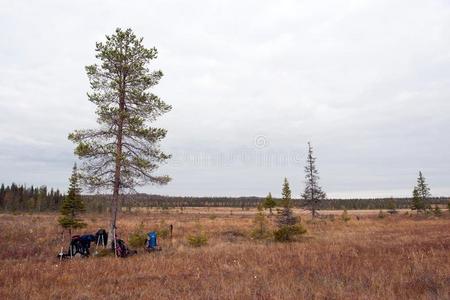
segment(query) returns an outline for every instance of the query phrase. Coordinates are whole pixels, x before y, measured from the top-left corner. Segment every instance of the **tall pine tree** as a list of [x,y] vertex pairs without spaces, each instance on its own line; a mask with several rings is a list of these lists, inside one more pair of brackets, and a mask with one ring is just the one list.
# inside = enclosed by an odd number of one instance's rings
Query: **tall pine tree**
[[83,183],[93,190],[112,189],[111,218],[111,224],[110,233],[112,237],[116,226],[120,195],[127,191],[133,191],[136,186],[147,184],[167,184],[171,179],[167,176],[156,176],[152,173],[171,156],[160,151],[159,143],[166,135],[166,129],[150,127],[149,123],[155,121],[158,117],[171,110],[171,106],[167,104],[155,95],[149,92],[150,88],[157,84],[163,75],[161,71],[151,72],[148,68],[148,63],[157,57],[157,50],[153,48],[148,49],[143,46],[143,39],[135,36],[131,29],[123,30],[117,29],[115,34],[106,37],[106,42],[96,44],[96,56],[100,61],[99,65],[95,64],[86,67],[92,92],[88,94],[89,100],[97,106],[99,129],[83,130],[77,130],[69,135],[69,139],[77,144],[75,152],[83,162],[81,172]]
[[77,166],[74,164],[71,177],[69,178],[70,183],[67,196],[64,199],[60,210],[61,216],[58,221],[61,226],[65,229],[69,229],[69,235],[73,234],[72,233],[72,229],[77,229],[85,227],[86,225],[79,216],[79,214],[85,211],[84,204],[80,194],[81,190],[79,186],[79,175],[77,171]]
[[313,151],[310,142],[308,142],[308,151],[307,160],[305,168],[305,182],[306,186],[303,194],[302,195],[304,202],[305,207],[311,210],[312,216],[313,218],[316,217],[317,210],[320,208],[321,201],[326,198],[326,194],[322,190],[322,189],[319,185],[319,178],[318,171],[315,165],[316,158],[313,155]]

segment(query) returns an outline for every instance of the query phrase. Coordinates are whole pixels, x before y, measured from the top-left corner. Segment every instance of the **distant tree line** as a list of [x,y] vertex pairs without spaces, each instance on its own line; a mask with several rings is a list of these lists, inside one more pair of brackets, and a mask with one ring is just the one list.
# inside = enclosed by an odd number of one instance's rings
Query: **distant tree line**
[[[141,194],[131,194],[129,195],[124,195],[120,206],[126,209],[134,207],[167,209],[170,208],[177,208],[182,209],[186,207],[224,207],[248,209],[257,207],[258,205],[263,204],[266,198],[262,197],[183,197]],[[3,184],[0,187],[0,209],[4,211],[38,212],[51,211],[59,211],[63,201],[64,196],[59,190],[49,189],[45,186],[36,187],[32,186],[18,185],[13,183],[7,186]],[[398,209],[407,208],[411,207],[412,198],[370,198],[356,199],[330,199],[322,200],[318,208],[325,210],[330,210],[345,209],[349,210],[366,209],[392,209],[393,206]],[[86,211],[100,213],[106,212],[110,208],[111,195],[86,195],[82,196],[85,206]],[[446,205],[450,201],[450,197],[430,197],[428,200],[430,204],[439,204]],[[302,199],[292,199],[292,207],[305,207],[307,203]],[[282,199],[278,198],[271,198],[275,203],[275,207],[282,207]]]
[[24,185],[18,185],[14,183],[10,185],[1,184],[0,189],[0,209],[4,211],[8,211],[12,212],[17,211],[26,212],[57,211],[62,203],[64,196],[58,189],[54,190],[52,187],[50,190],[45,186],[36,187],[32,186],[28,187]]
[[[163,209],[170,208],[201,207],[224,207],[248,209],[256,207],[264,202],[266,198],[260,197],[182,197],[142,194],[136,194],[132,195],[124,195],[120,206],[127,208],[137,207],[148,208],[158,208]],[[394,204],[397,209],[406,208],[410,208],[411,204],[412,198],[372,198],[358,199],[328,199],[321,201],[319,208],[323,210],[331,210],[346,209],[350,210],[363,209],[391,209]],[[90,195],[83,197],[88,211],[96,211],[101,212],[108,206],[111,196],[105,195]],[[433,204],[442,204],[446,205],[450,201],[450,197],[432,197],[428,200]],[[292,199],[292,207],[306,207],[306,202],[302,199]],[[272,198],[278,207],[282,207],[282,199],[278,198]]]

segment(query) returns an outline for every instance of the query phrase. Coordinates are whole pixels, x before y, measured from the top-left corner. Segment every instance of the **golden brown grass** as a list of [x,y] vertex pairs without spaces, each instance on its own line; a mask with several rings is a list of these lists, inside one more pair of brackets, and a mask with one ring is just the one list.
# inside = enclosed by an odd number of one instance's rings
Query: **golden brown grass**
[[[122,214],[119,224],[119,233],[124,240],[142,222],[147,230],[156,228],[161,221],[174,225],[174,238],[160,241],[163,251],[154,253],[139,251],[138,255],[123,259],[113,257],[77,259],[61,262],[55,257],[63,244],[66,249],[68,241],[62,244],[56,221],[57,214],[14,215],[0,214],[0,299],[186,299],[192,298],[205,299],[424,299],[450,299],[450,220],[448,211],[440,218],[397,215],[379,219],[375,216],[365,216],[357,220],[353,217],[349,222],[325,220],[312,222],[303,217],[308,233],[297,242],[286,244],[253,241],[249,237],[254,211],[240,213],[237,209],[230,215],[230,209],[193,209],[182,213],[171,210],[167,212],[152,211],[146,213]],[[208,237],[208,245],[198,248],[190,247],[185,238],[200,226]],[[89,225],[83,232],[95,232],[98,228],[107,226],[107,216],[90,215],[85,218]]]

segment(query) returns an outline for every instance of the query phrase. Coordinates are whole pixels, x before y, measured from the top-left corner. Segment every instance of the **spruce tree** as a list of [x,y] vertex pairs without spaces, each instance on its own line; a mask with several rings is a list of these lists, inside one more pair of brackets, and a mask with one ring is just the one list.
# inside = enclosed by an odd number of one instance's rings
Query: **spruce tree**
[[287,180],[285,177],[282,190],[282,204],[283,208],[279,214],[277,220],[278,230],[274,231],[274,236],[275,240],[283,242],[287,242],[292,240],[294,236],[306,233],[306,229],[304,229],[299,223],[298,225],[298,220],[293,213],[292,208],[291,191]]
[[319,178],[318,171],[315,165],[316,158],[313,155],[313,151],[310,142],[308,142],[308,149],[307,162],[305,168],[305,182],[306,186],[303,194],[302,195],[304,202],[305,207],[311,210],[312,216],[313,218],[316,217],[316,212],[320,207],[321,201],[326,198],[326,194],[322,190],[322,189],[319,185]]
[[388,202],[387,206],[389,215],[390,214],[393,215],[393,214],[397,214],[398,213],[397,208],[397,206],[395,200],[393,198]]
[[62,205],[60,209],[61,216],[58,221],[61,226],[65,229],[69,229],[69,235],[73,234],[72,233],[72,229],[77,229],[85,227],[86,225],[79,216],[79,214],[85,211],[84,204],[80,194],[81,190],[79,186],[79,175],[77,171],[77,166],[74,164],[71,177],[69,178],[70,183],[67,196],[64,199]]
[[282,201],[281,203],[283,208],[282,209],[278,216],[277,223],[280,228],[287,225],[294,225],[298,222],[297,221],[296,217],[294,216],[291,208],[292,206],[291,196],[291,192],[288,180],[285,177],[282,189]]
[[413,190],[413,195],[411,205],[411,210],[416,210],[418,214],[421,211],[423,211],[425,207],[424,203],[419,195],[417,188],[415,187]]
[[157,57],[157,50],[153,48],[144,48],[143,39],[136,36],[131,29],[123,30],[117,29],[114,35],[106,36],[106,42],[96,44],[97,57],[100,61],[99,65],[95,64],[86,67],[92,92],[88,94],[89,100],[97,106],[98,122],[101,128],[86,130],[77,130],[69,135],[69,139],[77,144],[75,152],[84,163],[81,168],[81,178],[84,184],[94,190],[112,190],[110,235],[112,236],[116,226],[120,195],[127,191],[134,191],[136,186],[148,184],[167,184],[171,179],[167,176],[156,176],[152,173],[171,156],[160,151],[159,143],[166,135],[166,129],[151,127],[149,123],[155,121],[158,117],[171,110],[171,106],[167,104],[154,94],[150,93],[149,89],[157,84],[163,75],[161,71],[151,72],[148,68],[148,64]]
[[263,202],[263,206],[265,209],[269,209],[270,215],[272,215],[273,214],[272,209],[273,208],[277,205],[276,204],[275,200],[273,200],[271,193],[269,193]]
[[427,183],[426,184],[426,180],[421,171],[419,171],[419,176],[417,180],[417,184],[416,186],[419,196],[422,200],[425,206],[425,209],[430,209],[431,207],[430,203],[429,202],[429,198],[431,198],[431,194],[430,189]]
[[417,179],[417,183],[413,190],[413,196],[412,200],[411,207],[412,210],[416,210],[418,212],[431,208],[431,206],[429,203],[429,199],[431,196],[430,189],[421,171],[419,171],[419,176]]

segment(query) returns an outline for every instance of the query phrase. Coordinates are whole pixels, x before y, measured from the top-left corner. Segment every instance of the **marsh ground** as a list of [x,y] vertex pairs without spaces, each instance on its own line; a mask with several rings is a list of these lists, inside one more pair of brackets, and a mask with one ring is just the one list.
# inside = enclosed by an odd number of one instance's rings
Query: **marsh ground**
[[[138,249],[138,255],[123,259],[111,257],[81,259],[77,258],[61,262],[55,257],[62,246],[67,247],[68,240],[62,241],[56,214],[0,214],[0,299],[190,299],[430,299],[450,299],[450,215],[446,210],[440,218],[400,214],[381,219],[377,217],[378,211],[366,212],[349,212],[353,217],[346,223],[338,217],[312,222],[304,212],[297,210],[308,233],[295,243],[277,243],[270,241],[256,241],[250,238],[255,210],[192,208],[194,209],[123,213],[119,222],[119,235],[126,240],[130,233],[142,223],[146,231],[170,224],[174,225],[173,237],[159,240],[163,251],[149,254]],[[108,225],[108,215],[86,215],[88,227],[78,233],[93,232]],[[197,249],[187,244],[187,235],[200,229],[208,236],[208,244]]]

